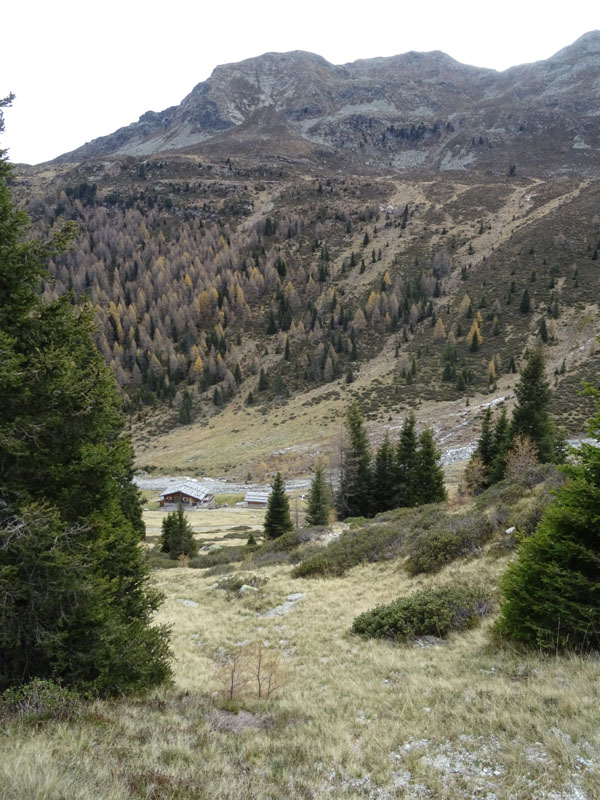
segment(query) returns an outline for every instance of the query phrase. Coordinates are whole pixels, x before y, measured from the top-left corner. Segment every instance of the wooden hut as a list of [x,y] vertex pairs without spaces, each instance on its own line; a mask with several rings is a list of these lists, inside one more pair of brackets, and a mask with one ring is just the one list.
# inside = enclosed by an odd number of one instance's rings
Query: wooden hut
[[185,481],[166,490],[159,498],[159,504],[161,507],[172,506],[177,506],[180,502],[188,508],[214,507],[214,494],[210,493],[205,487],[195,481]]

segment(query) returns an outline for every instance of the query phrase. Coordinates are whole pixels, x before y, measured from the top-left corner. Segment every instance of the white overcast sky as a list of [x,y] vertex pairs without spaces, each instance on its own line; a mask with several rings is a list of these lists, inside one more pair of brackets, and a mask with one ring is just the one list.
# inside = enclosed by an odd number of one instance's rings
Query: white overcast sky
[[206,0],[202,1],[156,0],[10,0],[2,12],[3,35],[0,44],[0,98],[12,91],[17,95],[13,108],[6,112],[6,131],[0,142],[14,162],[37,163],[50,159],[137,120],[146,110],[158,111],[180,102],[198,82],[207,79],[215,66],[274,51],[305,50],[314,52],[337,64],[378,56],[388,56],[410,51],[442,50],[460,62],[502,70],[514,65],[547,58],[590,30],[600,29],[600,0],[381,0],[374,2],[347,0],[304,0],[295,3],[282,0]]

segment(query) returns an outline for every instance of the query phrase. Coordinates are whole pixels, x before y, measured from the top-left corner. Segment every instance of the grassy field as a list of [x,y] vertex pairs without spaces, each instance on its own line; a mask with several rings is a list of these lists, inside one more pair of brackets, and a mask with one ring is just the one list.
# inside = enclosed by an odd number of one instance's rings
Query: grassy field
[[[246,532],[240,530],[240,539],[245,539],[249,530],[262,531],[264,521],[265,511],[260,509],[248,509],[233,507],[222,507],[214,509],[205,509],[185,513],[186,520],[190,523],[200,545],[206,540],[213,542],[223,534],[231,533],[232,529],[241,526],[247,528]],[[161,531],[162,522],[165,518],[168,512],[162,509],[153,509],[143,511],[143,516],[146,527],[146,541],[149,545],[153,545]]]
[[[409,646],[356,638],[348,632],[356,614],[424,587],[456,580],[494,585],[510,557],[492,548],[476,559],[454,562],[437,575],[409,578],[398,560],[358,566],[339,579],[292,579],[288,564],[259,568],[247,562],[232,575],[258,587],[241,593],[219,587],[219,577],[202,570],[178,568],[153,572],[152,581],[167,597],[156,619],[172,626],[175,686],[155,691],[149,697],[96,702],[69,721],[5,722],[0,729],[0,800],[84,800],[88,798],[149,800],[323,798],[485,798],[497,800],[596,800],[600,799],[599,664],[597,657],[549,656],[492,645],[487,625],[428,647],[426,642]],[[227,528],[216,510],[213,532]]]

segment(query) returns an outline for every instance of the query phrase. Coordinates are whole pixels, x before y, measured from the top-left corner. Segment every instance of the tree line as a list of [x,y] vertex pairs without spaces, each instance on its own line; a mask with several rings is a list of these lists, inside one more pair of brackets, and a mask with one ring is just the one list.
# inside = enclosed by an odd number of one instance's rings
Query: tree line
[[373,457],[369,444],[363,416],[358,403],[354,401],[346,415],[347,444],[342,450],[340,485],[336,504],[339,517],[362,516],[368,517],[393,508],[414,506],[443,500],[446,496],[442,470],[439,464],[440,454],[436,447],[431,429],[427,428],[417,437],[415,416],[412,412],[405,418],[397,443],[392,443],[387,434]]
[[504,407],[494,421],[491,406],[484,411],[480,436],[474,453],[467,470],[466,480],[475,488],[480,489],[502,480],[505,476],[509,454],[527,450],[535,461],[542,463],[562,463],[565,455],[564,439],[551,418],[549,410],[551,391],[545,372],[545,361],[542,351],[537,349],[529,352],[515,391],[516,402],[510,421]]

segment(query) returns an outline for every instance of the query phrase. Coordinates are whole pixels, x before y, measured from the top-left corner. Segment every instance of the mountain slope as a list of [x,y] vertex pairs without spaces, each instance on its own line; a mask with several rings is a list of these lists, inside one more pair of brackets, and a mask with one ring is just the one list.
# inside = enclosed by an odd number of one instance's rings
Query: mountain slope
[[[498,73],[461,65],[441,53],[414,54],[336,66],[308,53],[272,54],[216,69],[209,81],[198,85],[181,105],[92,144],[59,162],[25,170],[13,183],[14,192],[27,203],[40,232],[63,217],[76,221],[81,233],[72,252],[50,264],[53,279],[42,286],[48,299],[72,290],[77,302],[87,297],[97,308],[100,348],[122,387],[126,408],[135,413],[139,462],[185,471],[228,473],[240,478],[279,467],[288,474],[307,470],[320,451],[335,460],[340,416],[352,398],[361,400],[375,440],[414,408],[421,423],[432,422],[443,446],[459,450],[476,436],[480,405],[510,399],[514,376],[529,346],[543,347],[555,390],[554,413],[570,434],[580,433],[589,410],[579,393],[582,378],[593,379],[598,372],[600,211],[596,114],[600,36],[593,32],[546,61]],[[182,149],[161,149],[183,143],[183,126],[205,139]],[[131,155],[138,146],[160,149],[155,155]]]
[[275,154],[319,160],[324,150],[355,166],[400,170],[416,168],[451,170],[472,168],[506,171],[510,164],[541,174],[564,169],[597,173],[600,138],[596,117],[600,92],[600,31],[588,33],[546,61],[514,67],[502,72],[462,65],[440,51],[362,60],[336,67],[317,55],[300,51],[266,54],[237,63],[217,67],[208,80],[197,85],[181,103],[158,113],[148,111],[137,122],[56,159],[57,164],[117,155],[147,156],[182,149],[196,153],[228,154],[253,141],[262,145],[262,156]]

